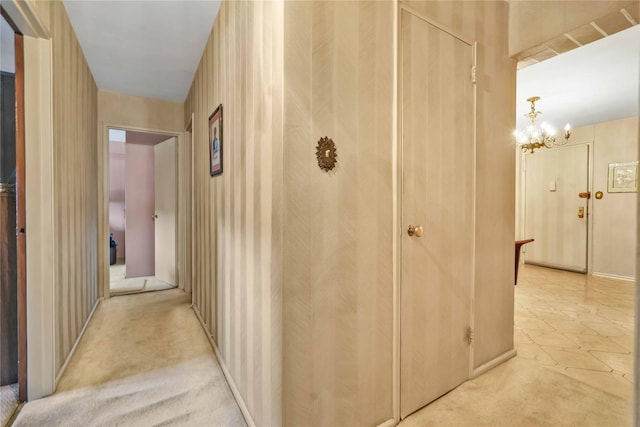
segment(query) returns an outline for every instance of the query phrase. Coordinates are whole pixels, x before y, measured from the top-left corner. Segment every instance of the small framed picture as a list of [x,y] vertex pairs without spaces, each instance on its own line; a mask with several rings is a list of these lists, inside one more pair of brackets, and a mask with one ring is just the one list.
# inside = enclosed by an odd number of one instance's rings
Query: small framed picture
[[210,176],[213,176],[221,174],[223,169],[223,149],[222,108],[222,104],[220,104],[209,117],[209,137],[210,159]]
[[608,189],[608,193],[625,192],[638,192],[638,161],[632,161],[634,162],[614,163],[609,164]]

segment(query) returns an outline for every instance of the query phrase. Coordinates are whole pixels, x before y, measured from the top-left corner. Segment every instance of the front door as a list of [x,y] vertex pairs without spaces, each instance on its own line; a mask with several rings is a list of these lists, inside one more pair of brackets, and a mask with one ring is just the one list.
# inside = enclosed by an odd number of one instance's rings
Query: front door
[[580,272],[587,272],[587,236],[588,200],[585,196],[588,191],[588,177],[589,145],[577,145],[551,149],[544,149],[525,156],[526,193],[525,200],[525,237],[536,239],[526,247],[525,262]]
[[401,25],[402,51],[401,73],[402,137],[402,198],[401,333],[400,355],[401,363],[401,418],[405,417],[464,382],[469,376],[470,352],[469,344],[471,297],[473,279],[474,191],[473,89],[471,79],[473,52],[470,45],[404,10]]

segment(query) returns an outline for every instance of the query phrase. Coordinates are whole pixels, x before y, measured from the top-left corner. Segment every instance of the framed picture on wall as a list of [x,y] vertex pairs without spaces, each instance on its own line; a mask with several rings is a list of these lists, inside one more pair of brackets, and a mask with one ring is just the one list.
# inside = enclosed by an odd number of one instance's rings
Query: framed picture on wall
[[638,192],[638,161],[632,161],[634,162],[614,163],[609,164],[608,189],[608,193],[633,192]]
[[209,117],[209,137],[210,159],[210,176],[213,176],[221,174],[223,169],[223,142],[222,119],[222,105],[220,104]]

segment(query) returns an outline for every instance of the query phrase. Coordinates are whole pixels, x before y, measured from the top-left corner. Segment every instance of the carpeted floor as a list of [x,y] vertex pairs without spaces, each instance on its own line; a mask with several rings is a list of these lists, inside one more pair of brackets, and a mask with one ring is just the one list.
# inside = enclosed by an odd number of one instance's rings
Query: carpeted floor
[[13,384],[0,387],[0,426],[4,426],[5,424],[10,418],[18,404],[18,384]]
[[27,403],[17,417],[14,426],[190,426],[246,426],[204,332],[190,307],[190,296],[177,289],[165,291],[123,296],[101,302],[62,378],[54,395]]
[[175,288],[176,286],[161,280],[153,276],[126,278],[126,264],[121,263],[110,266],[110,293],[113,295],[118,295],[129,294],[170,289]]

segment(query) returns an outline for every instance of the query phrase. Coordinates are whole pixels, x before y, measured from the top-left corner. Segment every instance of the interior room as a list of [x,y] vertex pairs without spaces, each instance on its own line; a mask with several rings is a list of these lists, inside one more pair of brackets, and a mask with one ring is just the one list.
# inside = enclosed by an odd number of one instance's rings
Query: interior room
[[[18,277],[18,307],[22,296],[25,337],[19,403],[9,422],[12,426],[123,425],[327,426],[521,425],[560,426],[640,425],[638,237],[638,34],[640,10],[636,1],[255,1],[242,0],[115,2],[5,0],[0,6],[23,36],[24,102],[15,101],[17,134],[24,130],[24,174],[17,173],[28,209],[14,241],[26,251],[23,287]],[[155,277],[173,288],[150,293]]]
[[[176,219],[176,162],[177,144],[174,136],[119,129],[109,129],[109,227],[110,291],[112,295],[118,295],[170,289],[177,286],[175,269]],[[127,245],[130,254],[127,258]]]

